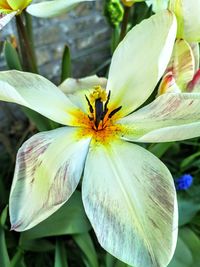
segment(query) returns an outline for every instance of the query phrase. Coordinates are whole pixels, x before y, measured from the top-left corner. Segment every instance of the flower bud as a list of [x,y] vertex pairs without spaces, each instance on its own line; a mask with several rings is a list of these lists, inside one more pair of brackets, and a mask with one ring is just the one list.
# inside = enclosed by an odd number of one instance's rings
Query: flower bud
[[123,6],[121,5],[120,0],[106,0],[105,4],[104,13],[109,23],[112,27],[115,27],[122,21],[124,12]]
[[122,2],[124,5],[125,6],[130,7],[137,1],[131,0],[122,0]]

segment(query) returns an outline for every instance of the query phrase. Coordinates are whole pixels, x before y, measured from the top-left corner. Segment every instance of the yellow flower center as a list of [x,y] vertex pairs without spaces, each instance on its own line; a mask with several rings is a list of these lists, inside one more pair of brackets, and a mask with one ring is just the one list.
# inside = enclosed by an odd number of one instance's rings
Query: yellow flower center
[[81,136],[92,136],[93,140],[97,142],[105,143],[109,143],[111,139],[116,138],[122,130],[122,126],[116,124],[116,120],[120,117],[116,115],[120,109],[121,110],[122,106],[113,109],[109,109],[109,103],[111,95],[110,91],[107,93],[105,89],[100,86],[95,86],[93,91],[89,96],[85,95],[86,100],[88,105],[88,115],[80,111],[75,114],[77,119],[76,125],[77,124],[81,126],[79,134]]
[[122,108],[121,106],[117,108],[110,111],[109,112],[108,106],[110,99],[111,94],[110,92],[107,94],[106,90],[100,86],[95,86],[93,91],[88,98],[88,96],[85,96],[88,104],[89,109],[89,113],[88,117],[89,119],[92,123],[92,127],[95,131],[99,131],[104,129],[108,126],[110,125],[112,117]]

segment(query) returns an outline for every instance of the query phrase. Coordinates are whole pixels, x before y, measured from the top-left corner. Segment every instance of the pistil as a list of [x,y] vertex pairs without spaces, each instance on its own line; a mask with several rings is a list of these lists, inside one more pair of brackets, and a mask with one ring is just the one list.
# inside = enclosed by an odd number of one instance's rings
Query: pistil
[[96,131],[103,130],[107,125],[107,121],[113,117],[122,107],[122,106],[119,107],[113,110],[109,113],[109,110],[108,105],[110,100],[111,92],[109,91],[107,95],[105,88],[104,90],[101,86],[96,86],[95,88],[94,86],[94,91],[90,94],[89,98],[85,95],[89,108],[90,115],[88,115],[89,120],[93,122],[93,129]]

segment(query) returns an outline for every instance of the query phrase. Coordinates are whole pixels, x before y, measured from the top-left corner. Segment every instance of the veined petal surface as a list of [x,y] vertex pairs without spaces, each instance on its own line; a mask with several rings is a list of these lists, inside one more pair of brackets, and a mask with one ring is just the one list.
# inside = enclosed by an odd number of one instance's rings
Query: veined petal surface
[[166,73],[164,77],[163,77],[158,89],[158,92],[157,96],[159,96],[166,93],[181,93],[181,89],[180,88],[177,84],[174,76],[171,71],[167,73]]
[[48,1],[34,4],[30,5],[27,9],[27,12],[34,16],[39,17],[45,18],[48,17],[52,17],[63,14],[66,12],[67,12],[77,4],[82,2],[89,1],[95,1],[93,0],[51,0],[53,1]]
[[24,231],[34,226],[48,217],[61,207],[69,198],[76,188],[80,180],[88,150],[90,139],[85,139],[77,140],[76,135],[77,128],[63,127],[52,131],[39,133],[35,135],[23,144],[18,153],[16,163],[14,178],[11,190],[9,206],[10,206],[10,214],[12,229],[19,231]]
[[73,110],[78,110],[63,93],[52,83],[43,77],[42,76],[30,73],[15,71],[4,71],[0,73],[0,100],[10,102],[16,103],[27,107],[34,110],[47,117],[59,123],[66,125],[70,125],[74,117]]
[[195,64],[195,72],[198,71],[199,67],[200,56],[199,49],[199,45],[196,41],[195,43],[190,43],[190,46],[192,50],[194,58]]
[[[164,93],[168,93],[175,92],[173,93],[187,91],[187,86],[188,84],[193,78],[195,70],[195,61],[193,51],[191,47],[185,40],[181,39],[177,39],[174,45],[174,47],[172,55],[164,76],[159,86],[158,92],[158,96]],[[195,46],[194,47],[194,51],[196,51]]]
[[200,68],[195,74],[192,80],[188,83],[187,87],[187,91],[189,92],[196,93],[200,93]]
[[130,265],[136,267],[166,267],[170,260],[174,252],[177,236],[177,212],[176,193],[174,187],[173,180],[170,173],[164,164],[152,154],[144,149],[134,144],[119,141],[113,143],[108,147],[105,146],[91,147],[86,162],[83,179],[82,194],[84,206],[87,214],[99,241],[103,248],[116,257]]
[[128,140],[136,142],[167,142],[183,140],[195,137],[200,136],[200,93],[171,93],[162,95],[145,107],[126,117],[118,121],[123,126],[124,130],[123,134],[122,139]]
[[[115,51],[112,59],[107,86],[107,91],[111,90],[111,101],[114,101],[115,107],[122,106],[122,110],[120,111],[123,115],[127,115],[141,105],[150,96],[159,80],[164,72],[170,59],[176,35],[176,20],[174,14],[168,11],[162,11],[134,27],[126,36]],[[151,40],[151,46],[148,41],[148,40]]]
[[107,80],[106,78],[100,77],[93,75],[94,76],[90,76],[83,78],[78,79],[70,78],[66,79],[59,87],[61,90],[70,100],[73,103],[83,111],[88,114],[88,104],[86,100],[85,96],[89,96],[95,86],[101,86],[102,88],[106,88]]
[[191,81],[194,75],[195,69],[195,63],[194,56],[192,50],[190,46],[185,40],[181,39],[177,39],[174,45],[174,47],[171,59],[166,72],[172,72],[172,74],[175,79],[175,80],[181,91],[185,91],[186,88],[189,81]]

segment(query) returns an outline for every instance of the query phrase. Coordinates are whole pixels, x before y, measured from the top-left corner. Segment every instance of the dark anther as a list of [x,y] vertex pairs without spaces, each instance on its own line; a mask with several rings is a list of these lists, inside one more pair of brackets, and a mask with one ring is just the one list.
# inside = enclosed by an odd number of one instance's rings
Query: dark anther
[[105,101],[104,110],[104,114],[106,114],[108,110],[107,106],[109,102],[111,94],[111,91],[109,91],[106,102]]
[[91,122],[92,120],[93,122],[94,118],[89,116],[88,114],[88,117]]
[[111,112],[110,113],[108,116],[108,118],[110,118],[114,115],[120,110],[121,110],[122,106],[119,107],[115,109]]
[[85,94],[85,97],[89,106],[90,113],[94,113],[94,110],[87,96]]
[[104,110],[102,114],[101,120],[103,120],[108,111],[108,107],[107,106],[109,102],[111,93],[111,91],[109,91],[107,98],[107,99],[104,106]]
[[96,117],[95,121],[95,125],[98,129],[98,126],[101,120],[102,120],[103,112],[104,114],[103,108],[103,104],[100,98],[99,98],[95,100],[95,109],[96,115],[95,113]]

